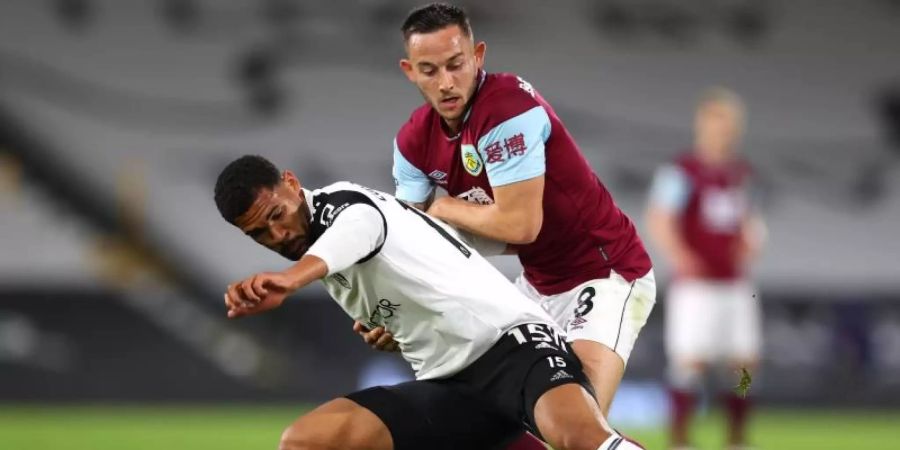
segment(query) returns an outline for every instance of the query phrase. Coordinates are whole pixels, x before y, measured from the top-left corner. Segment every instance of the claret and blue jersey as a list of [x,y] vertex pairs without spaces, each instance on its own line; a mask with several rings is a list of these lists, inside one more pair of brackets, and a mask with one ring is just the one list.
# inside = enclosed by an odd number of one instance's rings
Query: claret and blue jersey
[[493,202],[493,187],[503,186],[541,176],[545,177],[543,201],[544,218],[542,228],[535,242],[517,247],[527,280],[545,296],[569,290],[588,280],[608,277],[612,269],[631,281],[650,271],[650,260],[631,222],[618,208],[607,190],[593,172],[571,136],[551,107],[529,83],[513,74],[488,74],[481,71],[477,89],[458,134],[450,135],[438,114],[427,104],[417,109],[399,131],[394,142],[394,174],[397,198],[412,202],[424,202],[438,185],[453,196],[477,203],[488,204]]

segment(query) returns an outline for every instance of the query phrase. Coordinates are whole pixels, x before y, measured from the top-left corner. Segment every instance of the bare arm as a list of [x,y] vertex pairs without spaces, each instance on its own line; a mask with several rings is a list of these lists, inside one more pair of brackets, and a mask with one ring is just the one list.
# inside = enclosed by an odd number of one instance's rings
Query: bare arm
[[495,203],[490,205],[480,205],[449,197],[438,198],[428,211],[428,213],[464,230],[483,237],[513,244],[528,244],[534,242],[541,229],[543,217],[543,201],[544,175],[526,180],[493,188]]
[[748,264],[758,257],[767,238],[767,227],[761,215],[755,213],[748,216],[743,222],[741,228],[741,238],[738,259],[743,264]]
[[655,205],[651,205],[647,212],[647,226],[650,232],[650,237],[657,246],[662,250],[670,264],[680,272],[684,268],[690,271],[693,267],[682,267],[693,265],[696,258],[691,250],[681,237],[678,227],[678,214]]
[[236,318],[248,315],[253,315],[279,307],[288,296],[295,291],[327,275],[328,271],[327,264],[319,257],[312,255],[305,255],[296,264],[281,272],[272,272],[260,273],[228,286],[225,296],[225,303],[228,310],[228,318]]

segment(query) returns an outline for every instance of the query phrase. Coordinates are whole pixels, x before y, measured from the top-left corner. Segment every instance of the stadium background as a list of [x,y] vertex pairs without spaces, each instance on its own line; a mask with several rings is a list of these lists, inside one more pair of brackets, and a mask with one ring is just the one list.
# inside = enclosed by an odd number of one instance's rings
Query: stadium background
[[[231,158],[257,152],[296,172],[307,187],[345,179],[390,191],[391,139],[421,98],[396,67],[402,52],[398,26],[415,2],[380,0],[2,0],[0,12],[0,449],[274,448],[281,429],[311,404],[367,385],[409,377],[399,357],[371,352],[350,330],[351,323],[319,287],[307,288],[278,313],[238,322],[226,321],[220,300],[225,284],[253,271],[280,268],[285,263],[238,234],[220,219],[210,196],[216,174]],[[893,0],[716,0],[479,1],[466,1],[477,37],[488,42],[487,69],[522,74],[554,105],[597,172],[642,231],[645,194],[654,169],[689,144],[694,100],[703,88],[721,83],[743,93],[751,113],[744,151],[760,175],[770,240],[756,271],[765,308],[765,366],[752,387],[761,409],[752,434],[762,449],[900,448],[900,239],[900,2]],[[666,301],[662,298],[638,344],[612,413],[612,422],[644,439],[649,448],[663,448],[666,413],[661,321]],[[703,448],[717,448],[723,437],[712,412],[700,421]],[[503,257],[496,262],[511,277],[518,271],[516,260]],[[658,257],[658,278],[665,283],[667,271]]]

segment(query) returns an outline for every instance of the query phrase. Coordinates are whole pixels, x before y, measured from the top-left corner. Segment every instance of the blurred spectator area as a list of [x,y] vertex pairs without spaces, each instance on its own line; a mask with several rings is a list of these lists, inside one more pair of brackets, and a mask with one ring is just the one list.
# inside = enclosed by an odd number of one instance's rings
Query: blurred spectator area
[[[15,370],[19,380],[37,379],[35,373],[92,373],[90,353],[145,352],[152,370],[187,364],[195,382],[206,379],[213,394],[229,391],[239,397],[286,391],[313,398],[356,384],[356,375],[372,356],[349,330],[349,323],[316,286],[300,294],[303,302],[284,314],[233,325],[222,318],[221,293],[225,284],[253,271],[280,268],[285,262],[255,245],[219,218],[211,197],[216,174],[230,160],[244,153],[259,153],[296,172],[308,188],[345,179],[389,191],[393,135],[422,99],[396,67],[403,50],[398,27],[413,1],[169,0],[6,0],[0,3],[0,250],[0,370]],[[744,152],[757,169],[771,239],[756,273],[767,309],[768,367],[777,373],[762,384],[773,399],[790,395],[811,399],[829,390],[789,374],[800,365],[827,381],[874,377],[861,402],[889,392],[900,402],[896,381],[880,375],[900,367],[899,265],[900,177],[897,108],[900,86],[900,14],[895,2],[881,0],[679,1],[672,0],[544,2],[503,0],[494,2],[467,1],[477,38],[488,41],[487,70],[516,72],[531,82],[554,106],[617,201],[642,228],[645,193],[654,169],[690,145],[694,97],[709,85],[728,85],[746,97],[750,115]],[[657,313],[636,354],[629,372],[634,377],[660,378]],[[86,337],[118,321],[135,325],[109,331],[114,339],[134,346],[107,347]],[[1,398],[57,392],[8,384]],[[510,277],[518,272],[517,261],[508,257],[497,262]],[[835,348],[848,359],[835,363],[825,350]],[[666,264],[656,257],[658,279],[666,281]],[[245,359],[231,361],[236,347]],[[164,395],[188,395],[176,389]]]

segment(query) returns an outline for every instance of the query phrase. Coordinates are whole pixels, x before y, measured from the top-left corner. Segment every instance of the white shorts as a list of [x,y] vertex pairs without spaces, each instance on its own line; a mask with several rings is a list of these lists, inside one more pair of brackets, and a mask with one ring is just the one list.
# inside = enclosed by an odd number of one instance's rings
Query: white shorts
[[672,282],[666,302],[665,327],[665,347],[670,360],[711,362],[730,361],[752,361],[758,358],[761,345],[761,310],[759,300],[752,286],[747,281],[706,281],[688,280]]
[[521,274],[516,281],[516,286],[528,297],[542,307],[566,332],[569,342],[577,340],[588,340],[605,345],[620,355],[626,365],[633,347],[655,304],[656,286],[653,270],[633,282],[629,282],[613,270],[609,278],[588,281],[567,292],[549,296],[541,295]]

